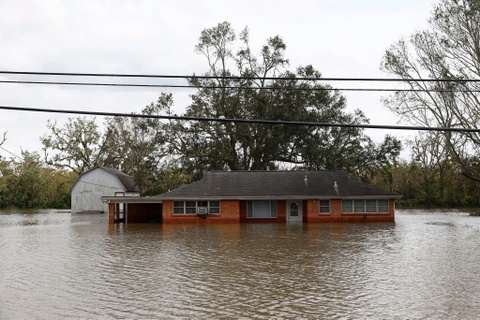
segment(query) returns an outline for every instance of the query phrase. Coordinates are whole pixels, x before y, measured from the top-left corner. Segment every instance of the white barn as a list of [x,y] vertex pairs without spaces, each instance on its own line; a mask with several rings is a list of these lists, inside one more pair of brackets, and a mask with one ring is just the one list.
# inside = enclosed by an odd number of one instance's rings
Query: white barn
[[71,213],[95,213],[108,212],[108,204],[103,202],[101,196],[140,196],[139,191],[134,179],[130,176],[118,170],[101,166],[97,166],[92,169],[80,175],[71,190]]

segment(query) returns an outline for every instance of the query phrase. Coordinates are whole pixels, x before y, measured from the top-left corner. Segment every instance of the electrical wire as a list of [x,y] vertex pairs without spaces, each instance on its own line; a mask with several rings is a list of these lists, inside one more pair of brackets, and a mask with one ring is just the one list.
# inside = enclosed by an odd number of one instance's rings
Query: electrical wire
[[11,84],[23,84],[46,85],[56,85],[79,86],[99,86],[122,87],[135,87],[158,88],[184,88],[195,89],[199,88],[204,89],[228,89],[251,90],[277,90],[306,91],[334,91],[332,90],[343,91],[370,92],[452,92],[464,93],[468,92],[480,92],[480,90],[452,89],[453,90],[443,89],[406,89],[384,88],[343,88],[321,87],[311,87],[307,88],[293,87],[265,87],[261,88],[255,87],[229,86],[208,86],[186,85],[153,84],[112,83],[88,82],[75,82],[53,81],[38,81],[16,80],[0,80],[0,83]]
[[[474,128],[456,128],[388,125],[354,124],[327,123],[296,121],[253,119],[234,119],[178,116],[117,113],[110,112],[60,109],[48,109],[17,106],[0,106],[4,110],[52,113],[74,114],[100,116],[148,118],[168,120],[187,121],[222,122],[279,125],[313,126],[318,127],[346,127],[351,128],[405,130],[428,131],[471,132],[480,133],[480,129]],[[480,82],[480,79],[408,79],[376,78],[333,78],[311,77],[268,77],[214,76],[202,76],[135,74],[84,73],[46,72],[18,71],[0,71],[0,74],[12,75],[49,76],[90,77],[133,78],[141,78],[195,79],[267,80],[284,81],[292,80],[313,81],[339,81],[362,82],[459,82],[463,83],[470,82]],[[359,91],[370,92],[376,91],[383,92],[480,92],[479,90],[457,90],[435,89],[404,89],[382,88],[334,88],[330,87],[316,88],[301,88],[275,87],[257,88],[237,86],[208,86],[157,84],[107,83],[101,82],[83,82],[16,80],[0,80],[0,83],[13,84],[63,85],[78,86],[97,86],[132,87],[179,88],[238,89],[247,90],[253,89],[284,90],[300,90],[304,91],[317,90]]]
[[294,80],[317,81],[340,81],[363,82],[480,82],[480,79],[451,79],[447,78],[441,79],[423,78],[411,79],[378,78],[358,78],[322,77],[258,77],[236,76],[213,76],[205,75],[199,76],[194,74],[190,76],[186,75],[172,75],[150,74],[130,74],[98,73],[78,73],[56,72],[44,72],[22,71],[14,71],[0,70],[0,74],[13,75],[32,75],[55,76],[95,77],[137,78],[158,78],[181,79],[208,79],[253,80]]
[[1,149],[6,152],[13,156],[22,160],[24,160],[23,158],[17,155],[1,146],[0,145],[0,149]]
[[260,119],[245,119],[223,118],[212,118],[202,117],[182,116],[160,115],[152,115],[95,111],[38,108],[19,106],[10,106],[0,105],[0,110],[5,110],[50,113],[73,114],[98,116],[119,117],[142,118],[168,120],[187,121],[210,122],[237,123],[259,124],[274,125],[322,127],[354,128],[369,129],[409,130],[422,131],[462,132],[480,133],[480,128],[460,128],[438,127],[413,126],[395,125],[352,124],[313,122],[301,121],[272,120]]

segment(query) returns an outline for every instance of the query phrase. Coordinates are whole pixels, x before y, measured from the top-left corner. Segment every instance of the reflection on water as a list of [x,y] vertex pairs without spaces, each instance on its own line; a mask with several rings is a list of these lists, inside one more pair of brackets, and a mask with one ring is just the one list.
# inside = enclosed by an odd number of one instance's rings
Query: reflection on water
[[0,319],[127,318],[160,318],[165,319],[188,318],[204,319],[219,318],[400,318],[477,318],[480,314],[480,245],[480,219],[459,214],[399,212],[396,223],[352,224],[281,225],[273,224],[196,226],[192,225],[107,225],[107,215],[75,215],[51,211],[0,214]]

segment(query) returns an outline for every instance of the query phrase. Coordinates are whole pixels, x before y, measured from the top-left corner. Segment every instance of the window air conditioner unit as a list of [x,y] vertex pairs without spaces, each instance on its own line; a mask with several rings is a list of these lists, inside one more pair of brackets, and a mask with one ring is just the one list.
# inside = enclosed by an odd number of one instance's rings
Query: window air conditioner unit
[[197,212],[197,213],[201,215],[205,215],[208,214],[208,208],[206,207],[198,207]]

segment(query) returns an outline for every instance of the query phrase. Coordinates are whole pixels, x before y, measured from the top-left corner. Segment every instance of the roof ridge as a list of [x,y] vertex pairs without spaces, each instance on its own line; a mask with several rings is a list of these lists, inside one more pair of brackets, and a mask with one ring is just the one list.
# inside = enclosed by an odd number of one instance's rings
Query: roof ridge
[[108,171],[113,173],[113,172],[118,174],[127,175],[125,176],[130,176],[130,175],[121,170],[105,166],[97,166],[97,167]]
[[208,172],[213,173],[240,173],[244,172],[253,173],[277,173],[281,172],[290,173],[302,173],[306,172],[325,173],[325,172],[332,173],[346,173],[346,171],[344,170],[317,170],[311,169],[313,170],[208,170],[204,171],[204,173]]

